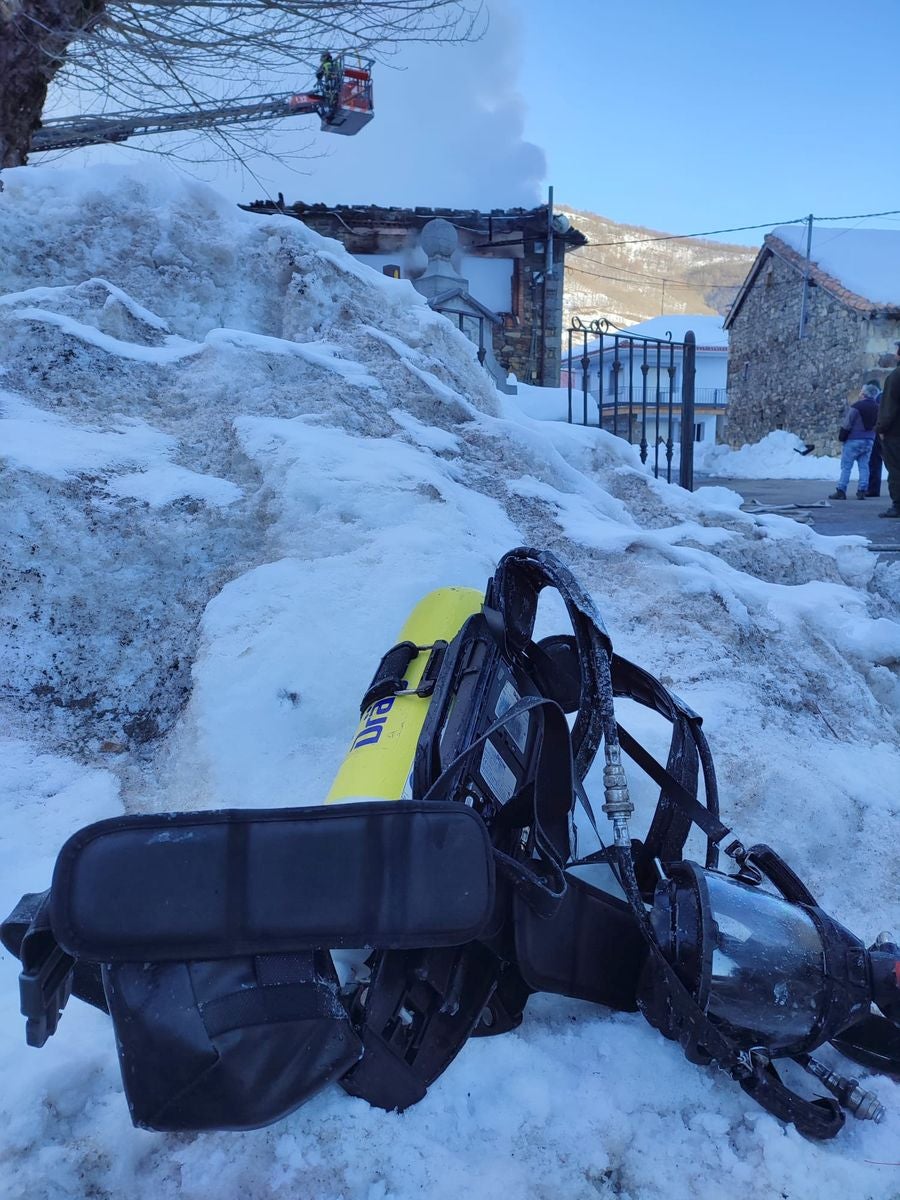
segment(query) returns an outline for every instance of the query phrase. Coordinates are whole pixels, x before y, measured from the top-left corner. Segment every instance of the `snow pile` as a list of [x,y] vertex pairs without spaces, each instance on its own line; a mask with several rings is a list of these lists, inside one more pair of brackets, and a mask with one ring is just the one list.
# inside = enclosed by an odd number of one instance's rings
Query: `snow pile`
[[[807,446],[796,435],[785,431],[773,431],[756,444],[745,444],[738,450],[710,442],[697,443],[694,447],[694,474],[721,479],[812,479],[837,480],[840,467],[840,458],[803,453]],[[511,411],[517,411],[539,420],[567,422],[569,413],[569,394],[567,388],[545,388],[518,383],[516,395],[506,402]],[[583,394],[575,387],[572,396],[572,414],[574,422],[583,423]],[[593,397],[588,398],[588,421],[596,423],[597,404]],[[680,444],[673,445],[673,467],[676,471],[680,457]],[[666,471],[665,450],[660,446],[659,465],[661,475]],[[653,470],[655,458],[654,447],[650,448],[646,470]]]
[[[544,420],[568,421],[569,392],[567,387],[541,387],[517,382],[515,395],[510,399],[516,408],[533,419]],[[576,386],[572,394],[573,418],[574,422],[581,422],[583,418],[583,395]],[[593,397],[589,397],[589,420],[596,422],[597,404]]]
[[[127,810],[318,803],[342,759],[372,670],[421,594],[445,583],[482,587],[501,554],[518,543],[550,548],[567,560],[596,597],[618,651],[658,674],[701,714],[718,763],[724,817],[748,838],[780,846],[827,908],[864,937],[900,925],[893,847],[900,765],[900,567],[879,565],[858,538],[826,538],[781,517],[742,514],[736,493],[714,486],[692,495],[647,476],[633,448],[605,432],[530,417],[519,399],[500,398],[474,360],[474,347],[405,284],[376,275],[294,221],[244,215],[201,186],[108,169],[72,174],[28,169],[5,173],[0,202],[0,243],[18,248],[0,264],[0,473],[4,487],[0,584],[3,752],[0,762],[0,910],[46,883],[60,842],[82,823]],[[554,997],[536,997],[515,1034],[470,1043],[421,1104],[401,1116],[380,1112],[332,1087],[275,1127],[250,1133],[168,1137],[130,1128],[107,1018],[73,1002],[57,1034],[39,1054],[25,1048],[16,995],[17,964],[0,955],[0,1176],[9,1199],[86,1195],[151,1200],[236,1195],[341,1200],[473,1196],[718,1198],[724,1178],[757,1195],[816,1196],[845,1200],[892,1194],[900,1113],[900,1087],[873,1082],[890,1113],[882,1127],[852,1123],[833,1145],[811,1145],[763,1113],[722,1076],[693,1067],[641,1019]],[[660,756],[668,738],[657,719],[623,705],[623,722]],[[643,814],[654,789],[637,787]]]
[[759,443],[742,445],[737,451],[726,446],[701,443],[695,447],[695,470],[705,475],[726,479],[814,479],[837,480],[840,470],[840,458],[803,453],[807,447],[795,434],[780,430],[769,433]]

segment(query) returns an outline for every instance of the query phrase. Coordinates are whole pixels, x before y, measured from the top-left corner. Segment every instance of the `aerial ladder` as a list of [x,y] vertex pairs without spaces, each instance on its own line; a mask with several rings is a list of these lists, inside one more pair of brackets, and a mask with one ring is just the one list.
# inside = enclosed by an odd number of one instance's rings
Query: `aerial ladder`
[[32,136],[30,153],[79,148],[99,144],[123,142],[135,137],[182,130],[209,129],[302,115],[318,114],[321,131],[353,136],[368,123],[374,115],[372,83],[373,60],[354,57],[357,65],[348,65],[344,53],[331,57],[329,70],[317,73],[316,89],[288,96],[274,95],[251,98],[210,108],[193,108],[147,114],[134,112],[49,119]]

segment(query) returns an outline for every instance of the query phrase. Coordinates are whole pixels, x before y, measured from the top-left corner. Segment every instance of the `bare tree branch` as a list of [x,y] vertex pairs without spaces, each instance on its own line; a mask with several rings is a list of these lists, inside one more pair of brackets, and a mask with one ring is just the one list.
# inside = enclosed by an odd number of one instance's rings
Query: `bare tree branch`
[[[457,43],[479,38],[487,22],[482,0],[253,0],[194,2],[190,0],[0,0],[0,168],[25,163],[33,133],[40,125],[50,85],[71,86],[84,98],[86,111],[101,113],[139,107],[148,113],[156,108],[200,108],[205,104],[271,90],[271,81],[292,72],[301,83],[310,79],[321,50],[356,51],[384,62],[408,42]],[[263,150],[268,132],[263,125],[251,138],[257,152]]]

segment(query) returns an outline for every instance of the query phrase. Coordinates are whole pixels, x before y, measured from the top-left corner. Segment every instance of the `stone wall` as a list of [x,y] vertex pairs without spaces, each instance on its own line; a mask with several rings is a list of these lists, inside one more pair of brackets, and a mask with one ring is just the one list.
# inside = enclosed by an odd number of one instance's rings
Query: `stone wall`
[[834,454],[837,446],[836,434],[848,402],[856,399],[860,386],[869,379],[881,380],[895,363],[892,340],[900,336],[897,320],[875,319],[840,302],[814,283],[809,287],[804,338],[799,337],[803,281],[796,269],[774,254],[763,264],[730,327],[728,378],[729,409],[723,437],[731,447],[758,441],[773,430],[786,429],[814,446],[816,454]]
[[512,371],[520,381],[554,387],[559,385],[562,347],[563,299],[563,254],[565,246],[561,239],[554,239],[554,276],[546,283],[546,297],[543,276],[545,264],[545,242],[525,237],[523,258],[514,259],[513,290],[513,312],[504,316],[503,324],[493,329],[493,346],[496,357],[507,371]]

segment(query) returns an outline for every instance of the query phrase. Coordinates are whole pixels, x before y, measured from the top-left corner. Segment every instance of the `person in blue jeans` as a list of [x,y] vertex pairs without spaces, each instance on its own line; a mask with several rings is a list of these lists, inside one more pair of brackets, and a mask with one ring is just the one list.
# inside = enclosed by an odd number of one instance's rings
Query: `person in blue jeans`
[[879,391],[877,385],[868,382],[861,390],[856,402],[850,406],[840,428],[843,442],[841,458],[840,478],[835,490],[828,499],[841,500],[847,499],[847,490],[853,465],[857,463],[858,475],[857,499],[866,499],[869,485],[869,463],[876,434],[875,429],[879,408]]

